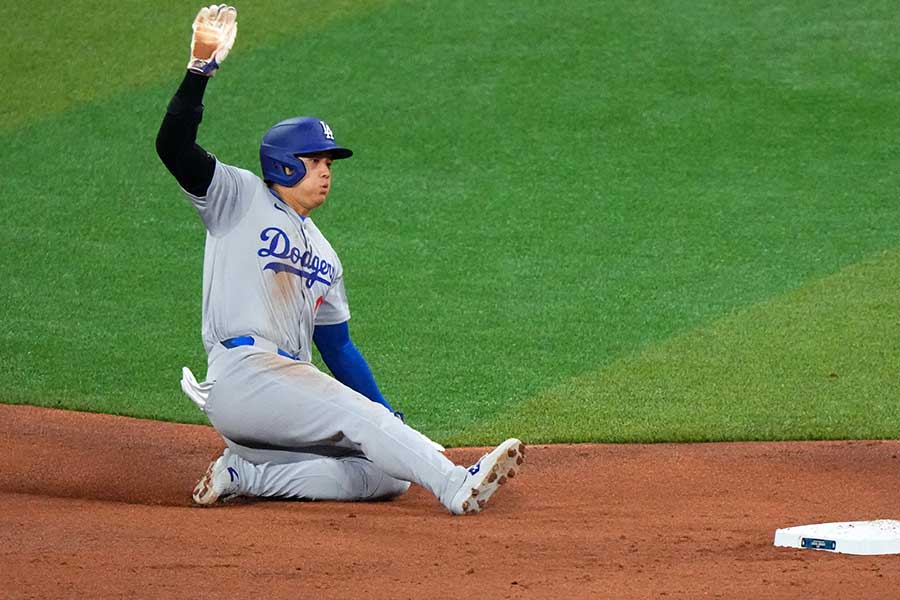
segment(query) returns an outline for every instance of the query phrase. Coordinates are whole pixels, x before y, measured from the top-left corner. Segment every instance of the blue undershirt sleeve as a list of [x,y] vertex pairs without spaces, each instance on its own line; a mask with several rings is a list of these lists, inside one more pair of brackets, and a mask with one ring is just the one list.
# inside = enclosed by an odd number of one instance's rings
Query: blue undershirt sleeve
[[348,323],[344,322],[336,325],[319,325],[314,328],[313,340],[325,363],[335,379],[371,400],[384,406],[393,413],[393,409],[381,393],[376,383],[373,375],[367,363],[350,339]]

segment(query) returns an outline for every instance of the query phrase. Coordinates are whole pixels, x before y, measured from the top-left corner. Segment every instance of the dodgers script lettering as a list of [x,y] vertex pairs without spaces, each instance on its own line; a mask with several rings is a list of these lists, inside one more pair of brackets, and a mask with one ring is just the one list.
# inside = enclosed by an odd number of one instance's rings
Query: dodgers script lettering
[[310,289],[317,282],[323,283],[330,286],[336,268],[330,263],[307,250],[301,253],[299,248],[292,246],[288,235],[278,227],[268,227],[261,232],[260,237],[261,241],[268,242],[268,246],[260,248],[257,253],[262,258],[270,257],[289,260],[294,266],[299,264],[301,268],[296,268],[283,262],[269,262],[262,269],[277,272],[287,272],[306,279],[305,286]]

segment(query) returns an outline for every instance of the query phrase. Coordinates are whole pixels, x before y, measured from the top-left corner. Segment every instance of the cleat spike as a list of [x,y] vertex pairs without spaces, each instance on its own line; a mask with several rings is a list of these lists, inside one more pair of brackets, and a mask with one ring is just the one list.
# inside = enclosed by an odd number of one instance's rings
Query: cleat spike
[[469,468],[465,481],[446,506],[454,514],[471,514],[480,512],[501,486],[508,484],[510,479],[518,475],[519,465],[524,464],[524,454],[525,446],[518,439],[508,439],[492,451],[482,457],[474,466]]

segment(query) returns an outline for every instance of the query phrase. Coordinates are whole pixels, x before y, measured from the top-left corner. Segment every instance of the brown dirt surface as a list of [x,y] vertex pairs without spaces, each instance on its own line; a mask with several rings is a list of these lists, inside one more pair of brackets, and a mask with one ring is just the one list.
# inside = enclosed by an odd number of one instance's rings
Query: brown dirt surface
[[[212,428],[16,406],[0,407],[0,598],[431,598],[667,598],[896,598],[900,582],[897,556],[866,557],[773,547],[774,529],[799,524],[898,517],[900,497],[900,441],[849,442],[530,446],[523,474],[497,494],[483,514],[452,517],[427,492],[415,486],[399,500],[377,503],[247,501],[206,508],[191,507],[190,493],[196,480],[224,446]],[[458,463],[472,462],[484,449],[455,449],[447,452]]]

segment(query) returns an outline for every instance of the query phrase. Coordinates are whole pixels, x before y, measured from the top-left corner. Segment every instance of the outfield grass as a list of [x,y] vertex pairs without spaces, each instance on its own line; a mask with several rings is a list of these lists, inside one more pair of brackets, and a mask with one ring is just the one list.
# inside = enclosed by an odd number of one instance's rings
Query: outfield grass
[[512,420],[525,438],[575,442],[590,438],[593,431],[604,430],[604,440],[616,442],[817,439],[894,438],[900,413],[897,367],[900,362],[900,348],[892,341],[900,338],[900,317],[897,310],[896,272],[900,271],[900,249],[896,248],[783,295],[743,309],[622,358],[612,364],[570,379],[510,409],[506,417],[474,425],[450,439],[488,441],[503,433],[505,423]]
[[[260,2],[239,9],[240,32],[233,53],[209,87],[200,141],[224,161],[255,169],[259,137],[274,121],[297,114],[323,115],[356,156],[338,165],[335,190],[314,218],[343,257],[353,314],[351,329],[387,396],[428,434],[455,444],[482,443],[516,432],[531,441],[631,441],[897,437],[899,302],[896,295],[900,218],[894,198],[899,181],[892,124],[896,118],[898,41],[895,5],[885,2],[841,3],[587,2],[383,2],[333,3],[322,14],[310,3]],[[104,14],[87,2],[71,2],[61,9],[83,17],[58,38],[40,10],[16,9],[14,33],[0,48],[36,66],[4,61],[0,75],[22,92],[5,96],[0,121],[1,218],[5,224],[0,340],[1,401],[194,422],[204,419],[177,390],[181,364],[203,373],[204,356],[199,336],[203,228],[154,154],[152,138],[182,73],[193,10],[174,2],[127,3]],[[106,35],[123,20],[134,36]]]

